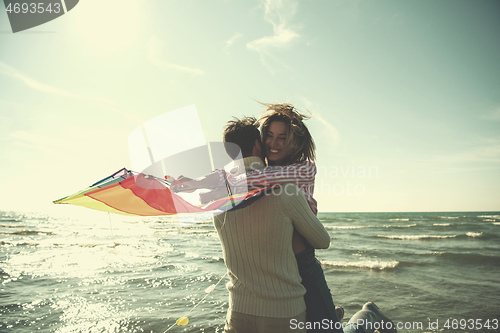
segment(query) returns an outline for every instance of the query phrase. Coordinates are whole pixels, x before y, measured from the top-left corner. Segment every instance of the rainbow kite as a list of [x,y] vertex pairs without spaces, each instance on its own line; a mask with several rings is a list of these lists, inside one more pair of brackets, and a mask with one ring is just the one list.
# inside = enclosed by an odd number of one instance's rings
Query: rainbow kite
[[[200,203],[199,196],[177,193],[170,190],[172,183],[171,178],[164,175],[188,175],[193,178],[210,173],[213,169],[224,169],[232,160],[227,154],[223,143],[205,141],[201,124],[195,106],[191,105],[158,116],[142,124],[133,130],[129,136],[129,151],[133,170],[144,170],[140,172],[133,172],[124,168],[81,191],[53,202],[57,204],[71,204],[113,213],[138,216],[155,216],[188,213],[200,213],[220,210],[225,211],[250,202],[271,187],[267,186],[247,192],[246,185],[239,190],[227,185],[226,197],[204,204]],[[172,125],[189,123],[189,131],[183,126]]]
[[176,193],[170,190],[171,182],[156,177],[134,172],[124,168],[97,182],[86,189],[69,196],[53,201],[56,204],[72,204],[102,211],[126,215],[141,216],[155,216],[216,211],[225,211],[250,202],[273,187],[268,186],[243,193],[227,196],[204,205],[196,205],[189,202]]

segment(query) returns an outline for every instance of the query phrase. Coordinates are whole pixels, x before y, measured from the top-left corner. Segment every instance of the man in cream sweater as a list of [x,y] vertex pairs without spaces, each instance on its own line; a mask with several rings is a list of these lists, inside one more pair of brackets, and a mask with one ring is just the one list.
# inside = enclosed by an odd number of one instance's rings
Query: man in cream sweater
[[[291,322],[306,322],[304,297],[305,289],[302,285],[294,253],[292,249],[292,236],[294,228],[307,239],[314,248],[329,248],[330,237],[321,223],[312,212],[302,192],[294,184],[289,184],[263,196],[248,206],[232,210],[215,216],[214,221],[222,245],[224,257],[230,280],[227,284],[229,295],[229,308],[226,321],[225,332],[238,333],[248,333],[305,332],[305,329],[292,328]],[[259,131],[252,117],[229,122],[224,132],[224,141],[236,143],[241,148],[243,159],[235,163],[242,171],[264,167],[261,157],[262,148]]]
[[[330,241],[329,235],[309,207],[303,194],[294,184],[288,184],[279,190],[263,196],[248,206],[243,204],[230,211],[214,217],[214,223],[219,235],[230,280],[226,285],[229,292],[229,308],[226,321],[225,332],[236,333],[257,333],[306,332],[305,303],[303,297],[305,289],[302,285],[292,247],[292,235],[294,227],[316,248],[328,248]],[[234,160],[230,173],[236,175],[264,167],[260,135],[254,118],[245,118],[228,122],[224,132],[224,141],[236,144],[226,146],[227,152]],[[397,333],[395,326],[391,320],[382,313],[374,303],[368,302],[355,314],[344,328],[344,333],[371,333],[376,329],[382,333]],[[216,189],[207,194],[208,201],[228,195],[228,189],[215,186],[220,183],[221,172],[216,172],[198,179],[181,178],[183,189],[210,188]],[[246,191],[246,189],[229,188],[232,193]]]

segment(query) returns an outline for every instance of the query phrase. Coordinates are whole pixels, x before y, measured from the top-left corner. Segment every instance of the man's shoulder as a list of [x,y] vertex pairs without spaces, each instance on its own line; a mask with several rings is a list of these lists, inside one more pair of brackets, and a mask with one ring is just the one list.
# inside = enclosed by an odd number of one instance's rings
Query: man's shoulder
[[264,190],[257,196],[248,200],[251,202],[250,207],[257,203],[267,203],[272,202],[272,204],[277,204],[280,202],[287,202],[304,195],[303,193],[297,185],[292,183],[287,183],[285,184],[275,185]]
[[275,186],[268,190],[266,194],[270,197],[274,197],[275,199],[283,202],[287,202],[297,200],[302,200],[299,198],[305,198],[304,194],[300,188],[296,184],[292,183],[285,183],[287,184],[282,184]]

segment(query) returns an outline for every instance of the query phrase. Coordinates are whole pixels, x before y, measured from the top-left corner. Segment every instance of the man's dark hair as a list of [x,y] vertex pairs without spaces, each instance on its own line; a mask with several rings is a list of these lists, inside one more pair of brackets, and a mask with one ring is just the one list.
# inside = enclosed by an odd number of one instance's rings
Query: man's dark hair
[[244,117],[241,119],[234,118],[234,120],[228,121],[223,132],[223,143],[234,143],[232,144],[225,144],[225,150],[232,159],[237,159],[240,149],[241,151],[242,157],[246,157],[251,156],[253,147],[256,139],[260,144],[261,140],[261,137],[257,121],[255,117]]

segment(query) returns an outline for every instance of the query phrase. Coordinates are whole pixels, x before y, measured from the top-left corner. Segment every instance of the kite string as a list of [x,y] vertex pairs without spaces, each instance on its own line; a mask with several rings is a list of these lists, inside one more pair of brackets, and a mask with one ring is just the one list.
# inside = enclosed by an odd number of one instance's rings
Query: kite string
[[114,240],[113,230],[112,225],[111,216],[109,211],[108,214],[109,222],[110,226],[111,238],[113,243],[115,243]]
[[[228,273],[226,270],[226,272],[217,282],[217,283],[205,289],[206,295],[193,307],[184,316],[178,319],[184,318],[187,318],[190,313],[203,302],[206,298],[219,284],[227,275]],[[111,215],[108,211],[108,220],[109,218],[111,237],[114,244],[114,236],[113,232]],[[168,328],[164,331],[164,333],[172,329],[174,326],[179,325],[176,320],[176,323],[173,324]],[[204,248],[207,246],[203,245],[194,252],[191,254],[195,255],[196,254]],[[224,228],[226,222],[226,218],[227,216],[224,211],[224,217],[223,224],[220,229]],[[174,260],[173,263],[183,260],[184,258],[180,258],[178,260]]]
[[[200,304],[204,301],[209,294],[214,291],[217,286],[228,274],[228,273],[227,269],[226,272],[217,282],[217,283],[205,289],[206,295],[192,308],[190,310],[187,314],[182,317],[179,318],[176,322],[166,329],[163,333],[164,333],[170,330],[175,326],[179,326],[179,320],[185,318],[187,319],[188,315]],[[223,212],[224,216],[223,222],[221,228],[220,227],[221,230],[225,227],[227,216],[226,212]],[[195,254],[205,247],[207,245],[205,245],[201,247],[196,251],[193,253]],[[181,260],[180,258],[179,260],[175,260],[177,261]]]
[[[176,263],[185,259],[188,254],[186,252],[185,255],[183,258],[181,258],[174,260],[168,261],[168,264],[175,263]],[[202,245],[200,248],[195,251],[190,253],[189,256],[195,256],[200,250],[204,249],[207,245]]]
[[115,241],[114,236],[112,224],[112,220],[110,212],[108,212],[108,216],[110,227],[111,239],[113,243],[112,249],[109,251],[115,254],[122,262],[128,265],[132,264],[131,263],[123,258],[123,256],[118,254],[117,247],[120,244]]
[[[193,307],[182,317],[180,318],[187,318],[190,313],[199,305],[203,302],[206,298],[217,286],[227,275],[228,273],[226,270],[226,272],[217,282],[217,283],[209,287],[204,291],[206,291],[206,295]],[[164,333],[168,331],[174,327],[174,326],[178,325],[177,322],[173,324],[168,328],[164,331]]]

